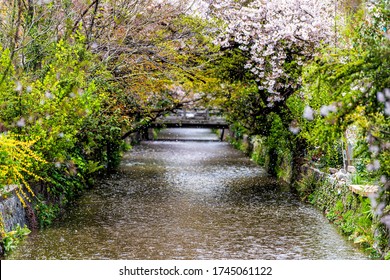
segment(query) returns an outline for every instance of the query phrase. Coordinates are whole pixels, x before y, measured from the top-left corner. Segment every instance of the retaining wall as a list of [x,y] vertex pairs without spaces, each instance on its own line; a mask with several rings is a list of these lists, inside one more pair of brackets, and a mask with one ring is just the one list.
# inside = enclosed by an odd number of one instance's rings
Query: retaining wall
[[5,191],[6,195],[0,195],[0,212],[3,219],[4,226],[5,232],[13,230],[18,223],[22,227],[27,224],[26,212],[22,204],[17,196],[15,192],[16,186],[7,186]]

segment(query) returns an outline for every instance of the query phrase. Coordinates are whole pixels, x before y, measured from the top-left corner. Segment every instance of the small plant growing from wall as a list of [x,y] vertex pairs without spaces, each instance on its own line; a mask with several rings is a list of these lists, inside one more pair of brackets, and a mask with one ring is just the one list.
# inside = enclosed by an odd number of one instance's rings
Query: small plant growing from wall
[[3,217],[2,216],[0,212],[0,233],[1,239],[0,243],[1,249],[0,253],[3,254],[7,254],[14,250],[17,246],[24,238],[26,236],[32,232],[27,228],[26,224],[23,228],[18,224],[14,230],[7,232],[5,230]]

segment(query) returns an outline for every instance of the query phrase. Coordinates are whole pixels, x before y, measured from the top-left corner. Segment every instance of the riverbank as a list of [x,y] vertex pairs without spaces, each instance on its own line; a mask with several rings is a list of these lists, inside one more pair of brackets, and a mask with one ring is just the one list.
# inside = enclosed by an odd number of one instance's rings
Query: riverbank
[[354,193],[350,188],[351,184],[343,180],[334,179],[329,175],[307,165],[302,168],[301,177],[299,181],[295,182],[294,187],[298,192],[301,198],[315,206],[322,211],[327,219],[331,222],[336,225],[340,232],[352,242],[361,248],[373,259],[390,259],[389,237],[385,227],[375,215],[370,198],[363,194]]
[[354,191],[351,186],[352,184],[349,179],[353,175],[343,170],[337,170],[337,174],[332,175],[319,170],[309,163],[302,164],[298,173],[299,174],[296,180],[292,181],[291,151],[287,149],[282,149],[277,158],[277,162],[273,162],[269,155],[269,151],[262,138],[258,136],[249,137],[246,135],[238,135],[232,131],[230,132],[227,140],[236,148],[246,153],[253,161],[267,169],[269,168],[270,164],[276,164],[276,177],[282,182],[292,188],[291,191],[296,192],[302,200],[313,205],[320,210],[328,220],[336,226],[341,235],[345,236],[350,242],[356,245],[373,259],[390,259],[390,251],[389,234],[385,227],[377,217],[372,207],[372,203],[369,197],[375,196],[375,193],[368,193],[364,191]]

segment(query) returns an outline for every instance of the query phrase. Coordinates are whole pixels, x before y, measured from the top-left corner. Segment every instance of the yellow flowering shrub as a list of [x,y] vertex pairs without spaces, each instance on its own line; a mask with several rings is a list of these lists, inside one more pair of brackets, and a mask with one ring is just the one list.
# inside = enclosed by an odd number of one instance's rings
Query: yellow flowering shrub
[[29,200],[26,191],[35,196],[29,184],[25,178],[29,177],[39,181],[43,179],[32,171],[35,163],[46,163],[36,152],[34,152],[31,148],[35,141],[21,141],[14,139],[17,137],[10,135],[0,134],[0,191],[4,191],[4,187],[8,185],[17,185],[16,193],[23,205],[25,206],[25,200]]

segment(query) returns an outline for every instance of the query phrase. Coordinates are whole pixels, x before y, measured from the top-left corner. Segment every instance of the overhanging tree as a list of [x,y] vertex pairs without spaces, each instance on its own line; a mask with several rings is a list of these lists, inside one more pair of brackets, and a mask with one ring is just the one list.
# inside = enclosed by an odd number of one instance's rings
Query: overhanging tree
[[[279,117],[286,130],[290,128],[294,120],[287,102],[288,98],[294,94],[301,86],[302,82],[301,77],[303,65],[313,60],[319,52],[320,46],[335,43],[335,10],[334,1],[317,1],[301,0],[279,1],[275,0],[267,1],[256,0],[246,5],[235,1],[219,1],[211,4],[214,14],[226,23],[226,27],[216,42],[226,51],[239,50],[240,56],[240,67],[246,69],[250,74],[246,76],[246,87],[239,89],[238,99],[244,102],[236,102],[236,94],[230,94],[225,100],[232,106],[228,106],[228,114],[232,113],[238,122],[246,127],[248,133],[269,136],[275,119],[275,115]],[[305,145],[291,133],[286,140],[296,146],[291,149],[295,153],[293,157],[295,161],[299,160]],[[275,151],[271,150],[272,156],[276,156]],[[244,65],[242,58],[247,58]],[[233,109],[230,113],[229,108]]]

